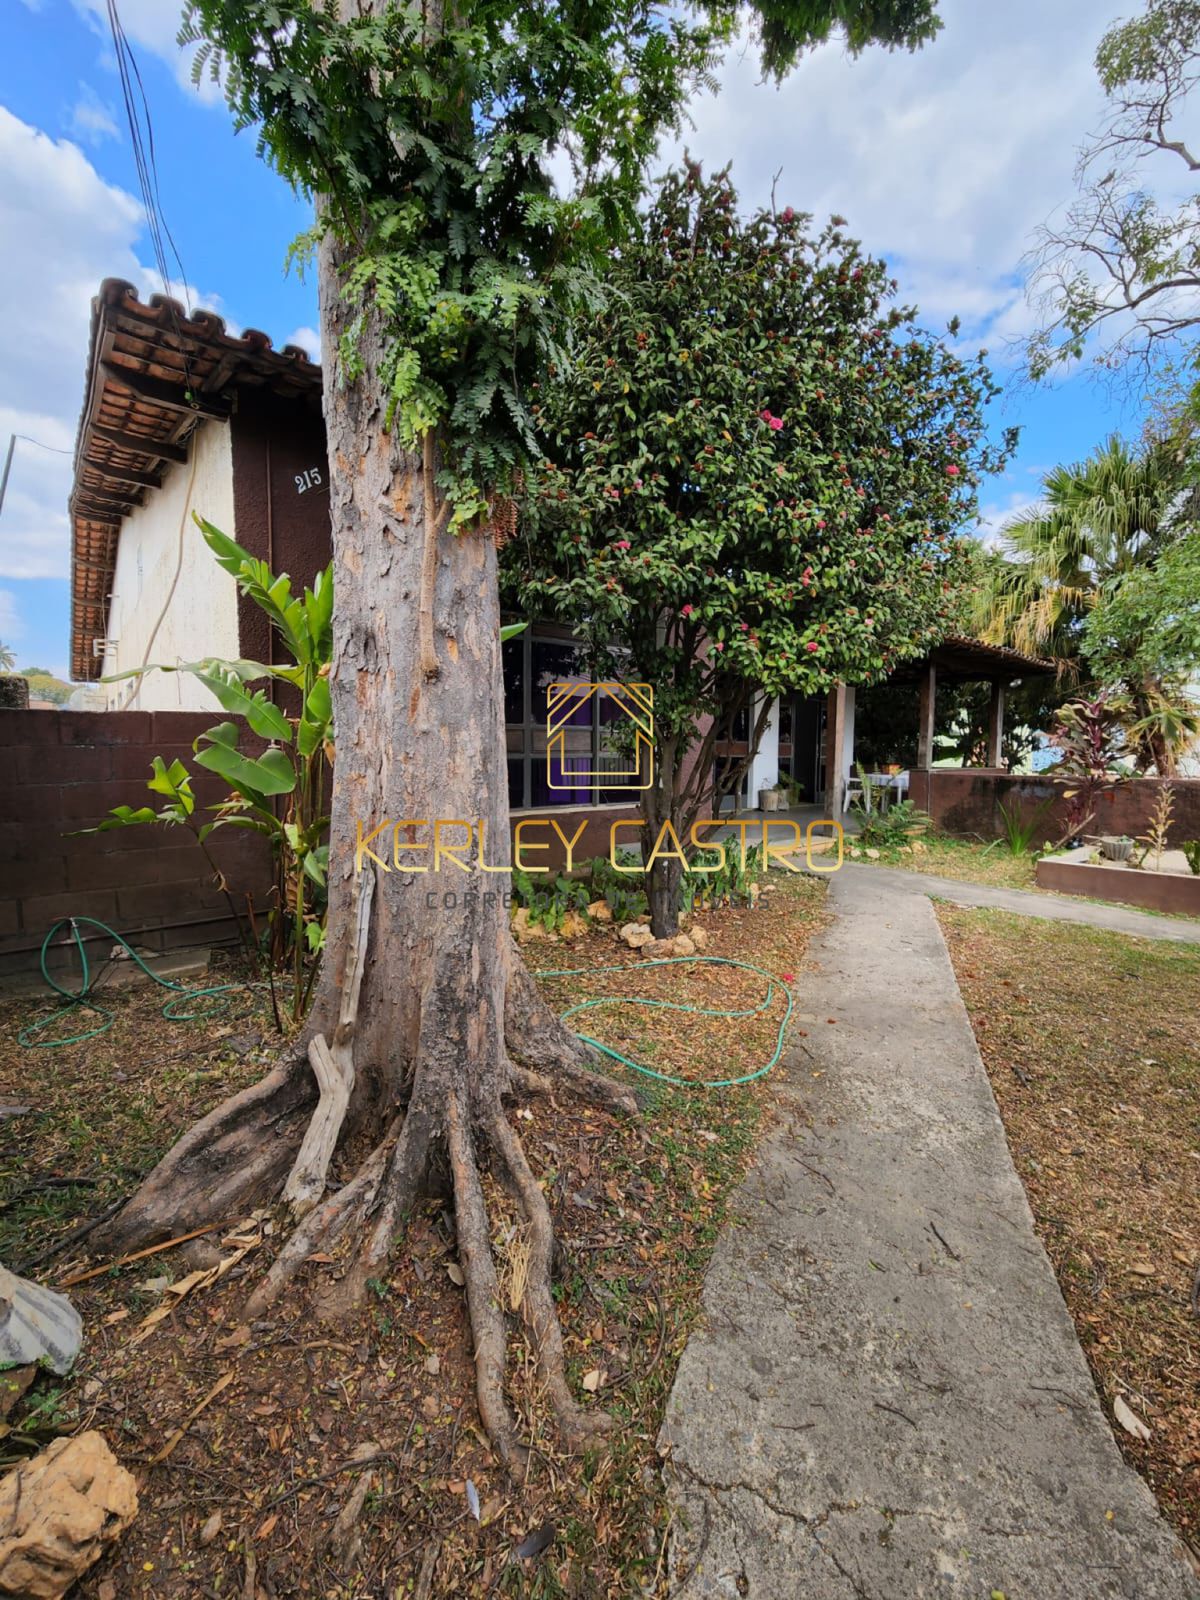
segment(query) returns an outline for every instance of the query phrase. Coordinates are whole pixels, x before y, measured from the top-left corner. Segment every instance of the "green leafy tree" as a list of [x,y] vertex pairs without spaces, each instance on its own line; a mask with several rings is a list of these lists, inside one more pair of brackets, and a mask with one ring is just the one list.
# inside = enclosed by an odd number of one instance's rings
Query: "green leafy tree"
[[512,586],[527,609],[572,623],[586,642],[594,675],[649,682],[654,691],[656,782],[641,792],[653,931],[663,937],[677,928],[678,885],[692,825],[741,780],[734,766],[713,789],[714,746],[755,703],[754,749],[773,696],[875,680],[962,624],[976,570],[973,544],[956,536],[974,517],[976,483],[1005,459],[984,441],[983,406],[996,391],[981,361],[963,361],[898,306],[885,262],[867,256],[837,218],[820,230],[790,208],[741,219],[727,173],[707,179],[691,164],[660,185],[636,235],[613,254],[610,301],[577,325],[568,356],[540,391],[537,408],[547,457],[531,478],[526,536],[505,547]]
[[[1002,536],[1003,559],[981,599],[980,618],[985,639],[1057,659],[1067,681],[1082,683],[1092,676],[1084,641],[1090,637],[1098,648],[1099,636],[1085,631],[1085,623],[1103,596],[1110,602],[1130,581],[1149,574],[1186,533],[1188,523],[1178,510],[1187,497],[1186,467],[1170,443],[1155,438],[1136,450],[1114,436],[1083,463],[1057,467],[1044,477],[1042,503],[1006,524]],[[1129,627],[1109,630],[1098,676],[1110,692],[1112,707],[1125,707],[1132,754],[1140,771],[1153,766],[1164,776],[1173,770],[1180,738],[1187,732],[1173,712],[1182,709],[1171,695],[1177,670],[1164,674],[1139,655],[1138,644]]]
[[[644,166],[747,11],[727,0],[680,6],[597,0],[585,6],[487,0],[413,6],[390,0],[194,0],[185,33],[226,88],[239,122],[259,127],[263,153],[291,184],[316,200],[318,252],[337,609],[331,682],[338,751],[331,810],[329,902],[325,960],[305,1035],[265,1083],[224,1105],[179,1143],[107,1231],[111,1248],[227,1213],[239,1195],[272,1193],[311,1151],[312,1068],[336,1041],[342,1111],[320,1117],[318,1194],[339,1138],[368,1153],[353,1179],[304,1218],[250,1304],[261,1315],[313,1250],[347,1258],[337,1294],[354,1302],[381,1271],[418,1196],[448,1179],[453,1190],[484,1425],[505,1463],[520,1471],[524,1456],[503,1390],[505,1333],[477,1151],[489,1151],[528,1228],[532,1255],[521,1307],[546,1391],[569,1439],[596,1426],[570,1394],[550,1282],[553,1234],[548,1208],[501,1102],[539,1068],[586,1094],[629,1107],[629,1094],[587,1071],[584,1049],[552,1015],[514,951],[499,878],[444,865],[434,894],[413,828],[395,831],[382,854],[360,855],[360,832],[408,818],[466,818],[477,845],[506,848],[508,813],[499,719],[502,692],[494,522],[510,515],[504,499],[531,458],[530,396],[572,306],[601,292],[596,266],[636,206]],[[768,74],[783,74],[804,49],[838,31],[854,51],[874,42],[915,48],[938,28],[933,0],[761,0],[749,7]],[[575,173],[570,193],[556,192],[551,167],[565,156]]]
[[[1200,68],[1200,0],[1150,0],[1142,14],[1115,25],[1103,38],[1096,55],[1096,69],[1110,105],[1101,133],[1082,152],[1077,171],[1078,191],[1062,221],[1042,228],[1032,263],[1031,292],[1044,312],[1044,323],[1029,343],[1027,360],[1036,378],[1093,350],[1100,365],[1114,371],[1129,362],[1141,374],[1172,360],[1181,343],[1190,356],[1200,281],[1200,196],[1195,189],[1200,157],[1184,133]],[[1154,181],[1171,199],[1155,197]]]
[[38,667],[28,667],[21,670],[21,674],[29,684],[31,695],[60,705],[64,704],[72,692],[72,686],[52,674],[49,669]]
[[15,668],[16,656],[13,650],[2,641],[0,641],[0,672],[12,672]]

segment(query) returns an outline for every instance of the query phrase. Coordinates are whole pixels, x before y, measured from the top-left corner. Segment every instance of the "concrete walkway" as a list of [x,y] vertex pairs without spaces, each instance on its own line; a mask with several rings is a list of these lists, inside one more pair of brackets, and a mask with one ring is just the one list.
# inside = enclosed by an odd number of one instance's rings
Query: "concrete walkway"
[[1069,896],[992,886],[899,869],[848,862],[832,877],[878,881],[879,886],[898,892],[934,897],[967,906],[990,907],[1040,919],[1067,921],[1138,937],[1187,943],[1200,943],[1200,921],[1161,916],[1116,904],[1103,904]]
[[781,1075],[778,1113],[735,1205],[740,1221],[722,1235],[705,1285],[702,1319],[683,1356],[661,1434],[674,1519],[670,1592],[680,1600],[960,1600],[1197,1600],[1200,1588],[1147,1488],[1118,1452],[1031,1217],[929,899],[888,881],[897,875],[867,867],[831,878],[832,926],[818,943],[798,1006],[813,1017]]

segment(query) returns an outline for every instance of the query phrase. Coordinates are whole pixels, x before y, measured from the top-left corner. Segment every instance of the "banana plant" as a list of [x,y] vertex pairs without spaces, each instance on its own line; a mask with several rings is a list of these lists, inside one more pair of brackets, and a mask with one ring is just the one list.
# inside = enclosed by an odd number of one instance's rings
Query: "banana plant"
[[[208,658],[175,666],[153,664],[114,676],[109,682],[154,671],[188,673],[208,689],[229,717],[200,734],[193,744],[195,766],[223,778],[230,791],[203,822],[197,816],[191,773],[183,762],[154,758],[148,789],[166,800],[159,808],[119,806],[93,832],[154,822],[188,827],[203,848],[227,897],[230,891],[208,852],[207,840],[218,827],[239,827],[264,835],[272,849],[274,886],[263,951],[274,994],[274,972],[285,968],[291,975],[290,1015],[297,1022],[305,1010],[323,943],[326,893],[328,800],[334,750],[329,675],[332,651],[333,568],[327,566],[301,594],[294,593],[289,576],[276,573],[212,524],[196,515],[195,522],[219,565],[234,577],[240,590],[266,615],[287,659],[276,663]],[[267,750],[254,754],[241,745],[246,730],[267,742]],[[283,686],[282,705],[272,695],[272,684]]]
[[[210,809],[212,820],[198,820],[191,774],[183,762],[154,758],[148,789],[166,802],[158,808],[119,806],[91,833],[158,822],[187,827],[204,851],[240,929],[243,925],[226,882],[208,851],[207,841],[217,827],[238,827],[265,835],[272,849],[274,884],[265,940],[255,940],[265,960],[279,1022],[273,974],[287,969],[291,982],[289,1012],[294,1023],[304,1015],[324,944],[328,857],[328,801],[335,753],[329,675],[332,656],[333,567],[319,571],[312,586],[295,595],[288,574],[279,575],[210,523],[194,514],[194,519],[219,565],[234,577],[240,590],[265,614],[288,659],[280,664],[210,658],[174,666],[153,664],[104,679],[111,682],[155,671],[188,673],[205,686],[230,717],[201,733],[193,744],[195,765],[224,779],[230,795]],[[242,749],[241,738],[247,728],[268,746],[258,755]],[[502,641],[522,632],[524,622],[503,627]],[[272,683],[285,686],[282,707],[269,691]]]

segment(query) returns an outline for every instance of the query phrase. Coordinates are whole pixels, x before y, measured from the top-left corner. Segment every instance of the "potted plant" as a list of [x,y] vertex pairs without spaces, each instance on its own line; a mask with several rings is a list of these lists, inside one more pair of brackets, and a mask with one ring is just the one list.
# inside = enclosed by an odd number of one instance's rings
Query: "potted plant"
[[1131,859],[1134,843],[1132,837],[1125,835],[1119,836],[1101,836],[1099,842],[1101,853],[1106,860],[1117,862],[1127,862]]
[[759,790],[759,809],[764,812],[773,812],[783,809],[787,792],[779,782],[769,787]]

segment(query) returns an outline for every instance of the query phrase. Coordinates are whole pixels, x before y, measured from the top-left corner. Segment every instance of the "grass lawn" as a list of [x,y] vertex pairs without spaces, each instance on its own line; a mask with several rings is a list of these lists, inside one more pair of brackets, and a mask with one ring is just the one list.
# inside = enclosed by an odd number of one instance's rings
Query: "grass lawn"
[[910,849],[881,849],[877,858],[867,856],[862,848],[856,849],[853,836],[847,836],[847,855],[855,861],[1006,888],[1034,889],[1035,857],[1027,854],[1015,856],[1000,842],[989,845],[977,840],[968,840],[931,833],[915,841]]
[[[526,1484],[514,1491],[480,1433],[452,1216],[440,1200],[421,1209],[360,1316],[323,1326],[313,1298],[337,1261],[311,1263],[270,1320],[240,1327],[238,1311],[283,1237],[270,1213],[232,1218],[203,1241],[229,1268],[217,1283],[184,1290],[198,1259],[187,1244],[108,1270],[70,1289],[86,1325],[84,1352],[67,1383],[41,1375],[0,1426],[0,1463],[10,1463],[57,1434],[95,1426],[139,1479],[140,1515],[117,1546],[73,1591],[88,1600],[264,1595],[370,1599],[413,1594],[423,1563],[433,1561],[433,1595],[614,1600],[662,1592],[665,1511],[655,1441],[678,1358],[697,1312],[704,1269],[771,1102],[771,1079],[730,1090],[679,1089],[635,1077],[646,1108],[637,1122],[567,1101],[517,1101],[510,1110],[551,1204],[563,1257],[557,1294],[574,1392],[614,1417],[610,1439],[577,1458],[561,1455],[516,1317],[510,1317],[509,1394],[523,1435],[537,1443]],[[113,996],[114,1027],[94,1040],[53,1051],[21,1049],[15,1035],[37,1009],[28,999],[0,1002],[0,1101],[29,1109],[0,1121],[0,1261],[55,1285],[91,1265],[73,1230],[126,1195],[175,1135],[227,1094],[260,1076],[276,1045],[258,997],[237,995],[230,1017],[172,1025],[160,1017],[163,995],[140,987]],[[786,1002],[780,992],[765,1012],[726,1021],[645,1008],[590,1009],[578,1023],[632,1057],[691,1083],[753,1070],[770,1057]],[[643,967],[606,928],[567,943],[536,942],[525,949],[533,968],[584,967],[584,977],[544,980],[556,1007],[605,992],[752,1009],[764,996],[762,980],[726,967]],[[808,941],[824,919],[822,883],[778,873],[755,907],[705,913],[710,955],[747,960],[783,976],[802,973]],[[503,1295],[520,1278],[522,1238],[507,1195],[488,1191]],[[338,1537],[335,1519],[355,1494],[361,1497],[348,1537]],[[594,970],[615,962],[635,968],[614,978]]]
[[1200,1557],[1200,1056],[1200,949],[1139,940],[1090,929],[940,905],[937,911],[1042,1241],[1051,1258],[1109,1418],[1119,1397],[1151,1430],[1148,1441],[1114,1429],[1122,1450],[1148,1481],[1168,1517]]

